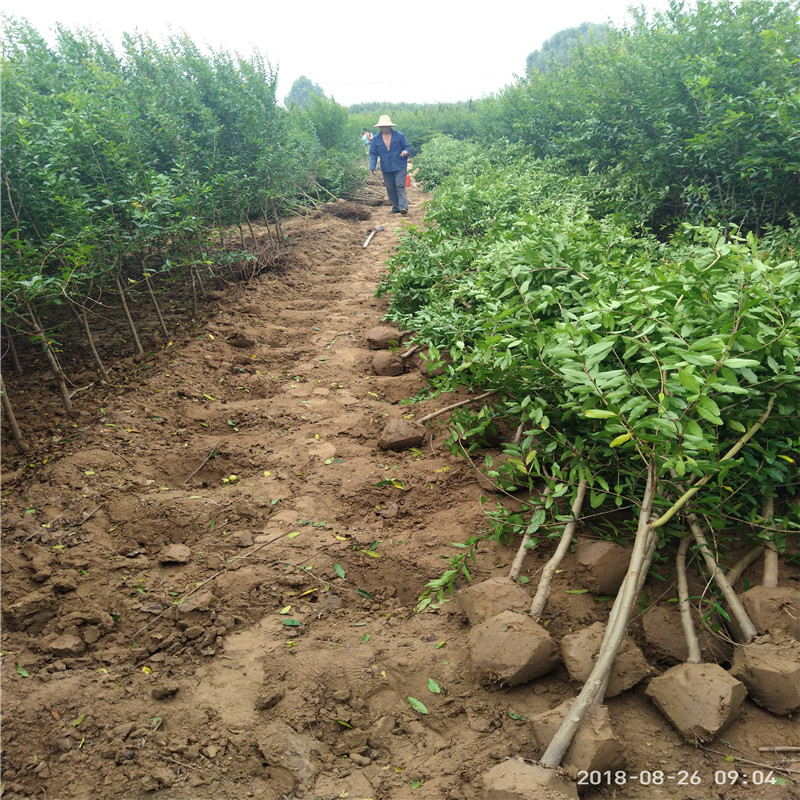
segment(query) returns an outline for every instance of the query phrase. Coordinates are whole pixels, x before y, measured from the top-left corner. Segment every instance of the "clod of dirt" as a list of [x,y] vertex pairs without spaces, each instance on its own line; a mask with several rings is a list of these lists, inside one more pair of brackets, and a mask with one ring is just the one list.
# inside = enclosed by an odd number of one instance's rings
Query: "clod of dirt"
[[191,559],[191,550],[187,545],[181,544],[172,544],[163,549],[159,554],[158,559],[161,564],[187,564]]
[[381,351],[376,353],[372,360],[372,370],[375,375],[394,377],[404,374],[404,363],[401,357],[393,353],[386,351]]
[[752,699],[759,705],[771,712],[778,715],[790,714],[800,708],[800,644],[795,640],[774,641],[772,637],[764,636],[751,643],[737,646],[734,652],[731,674],[742,681],[746,686]]
[[483,775],[483,787],[482,800],[548,800],[578,800],[577,786],[560,776],[555,770],[549,769],[527,762],[520,758],[512,758],[497,764]]
[[154,687],[151,692],[152,697],[157,700],[166,700],[176,695],[180,688],[180,684],[174,681],[169,681],[167,680]]
[[56,614],[52,594],[43,590],[38,590],[25,595],[16,602],[3,608],[2,617],[6,627],[10,630],[23,630],[31,636],[41,632],[47,624]]
[[451,364],[453,360],[449,353],[445,352],[440,354],[439,359],[435,362],[427,360],[426,354],[422,354],[422,362],[420,366],[420,372],[427,377],[436,377],[445,374],[448,364]]
[[748,615],[759,633],[769,633],[777,635],[785,635],[800,640],[800,590],[789,587],[778,587],[772,588],[761,586],[754,586],[739,597]]
[[716,664],[685,663],[676,666],[650,681],[646,693],[685,740],[693,744],[711,740],[728,724],[736,718],[747,695],[747,690],[744,684]]
[[246,349],[254,347],[257,342],[241,333],[237,332],[227,339],[228,344],[239,349]]
[[626,574],[630,557],[630,551],[614,542],[579,539],[576,543],[575,552],[582,570],[582,585],[594,592],[601,594],[615,594],[619,589]]
[[258,742],[258,746],[269,770],[275,788],[279,794],[291,792],[299,784],[310,785],[319,773],[324,762],[329,762],[333,757],[328,747],[311,735],[297,733],[287,724],[280,722],[273,722],[262,729]]
[[[562,658],[572,679],[581,683],[585,682],[594,667],[606,627],[599,621],[577,633],[564,636],[561,643]],[[651,668],[645,659],[641,651],[631,639],[626,636],[623,640],[612,667],[605,696],[613,697],[630,688],[651,674]]]
[[390,419],[386,424],[378,440],[378,445],[381,449],[399,451],[417,447],[423,442],[426,431],[425,426],[402,419]]
[[398,329],[387,326],[376,326],[367,331],[366,335],[366,339],[368,347],[375,350],[389,349],[394,346],[398,346],[402,341],[401,333]]
[[[607,707],[602,705],[589,707],[562,761],[561,766],[573,780],[577,779],[579,771],[603,770],[614,769],[622,766],[624,749],[620,740],[616,738],[612,729]],[[568,699],[556,707],[532,718],[531,722],[537,744],[542,751],[547,747],[574,703],[574,699]]]
[[85,651],[86,645],[83,640],[76,636],[71,634],[65,634],[56,637],[47,645],[47,649],[54,655],[59,656],[79,656]]
[[550,672],[559,665],[558,649],[548,632],[528,615],[504,610],[472,629],[469,635],[469,645],[473,664],[486,681],[512,686],[527,682]]
[[482,582],[472,584],[459,591],[456,598],[459,607],[468,619],[471,625],[477,625],[505,610],[524,612],[530,605],[531,599],[528,593],[508,577],[494,577]]
[[514,492],[521,488],[523,482],[527,484],[527,474],[522,466],[519,458],[503,454],[490,457],[492,463],[488,465],[484,463],[478,466],[477,475],[478,483],[484,490],[494,492]]
[[[642,628],[650,652],[657,660],[670,664],[682,664],[688,657],[688,649],[682,627],[679,607],[673,603],[659,603],[648,608],[642,616]],[[707,629],[697,610],[692,607],[692,614],[698,636],[698,641],[703,662],[714,663],[730,662],[734,647],[726,640]]]
[[362,205],[339,199],[334,202],[325,205],[322,209],[324,212],[342,219],[367,220],[371,218],[372,213]]

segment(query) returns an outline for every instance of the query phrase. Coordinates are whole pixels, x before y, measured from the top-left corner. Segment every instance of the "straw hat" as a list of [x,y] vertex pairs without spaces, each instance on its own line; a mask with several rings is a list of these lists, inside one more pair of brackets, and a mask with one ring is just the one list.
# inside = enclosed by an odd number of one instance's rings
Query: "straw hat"
[[395,123],[393,123],[388,115],[384,114],[385,115],[381,115],[376,125],[372,127],[382,127],[387,126],[392,127],[396,127]]

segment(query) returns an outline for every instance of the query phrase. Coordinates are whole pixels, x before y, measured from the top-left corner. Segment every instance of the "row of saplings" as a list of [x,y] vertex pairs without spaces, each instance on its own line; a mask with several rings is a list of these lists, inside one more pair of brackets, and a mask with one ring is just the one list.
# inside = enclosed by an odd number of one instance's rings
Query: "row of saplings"
[[[529,542],[525,536],[507,577],[493,578],[459,591],[458,603],[472,626],[469,639],[472,661],[486,681],[513,687],[550,673],[563,661],[571,677],[584,685],[579,695],[531,721],[543,754],[537,765],[517,758],[498,765],[484,775],[485,796],[511,798],[578,798],[576,784],[563,778],[563,772],[575,780],[580,772],[613,770],[623,765],[623,746],[613,731],[603,698],[615,696],[651,676],[652,669],[626,631],[654,555],[665,515],[653,521],[651,511],[658,481],[651,466],[634,544],[630,551],[615,543],[578,539],[575,549],[585,587],[602,594],[617,594],[606,625],[598,623],[563,638],[559,647],[541,622],[552,578],[571,546],[587,486],[579,485],[572,508],[572,520],[566,524],[555,552],[543,569],[534,598],[517,583]],[[756,547],[726,574],[714,559],[697,516],[683,511],[692,536],[683,536],[676,557],[678,604],[654,605],[642,616],[643,632],[653,650],[674,666],[650,680],[646,693],[686,741],[693,744],[709,741],[738,716],[746,697],[776,715],[788,715],[800,709],[800,590],[778,586],[778,554],[774,547]],[[730,611],[729,642],[714,634],[690,600],[685,562],[690,542],[695,543]],[[377,351],[371,365],[377,375],[402,375],[417,347],[392,352],[405,333],[382,325],[368,332],[367,345]],[[377,441],[382,449],[401,450],[419,446],[425,435],[424,423],[453,406],[413,422],[390,418]],[[746,568],[764,555],[763,582],[739,596],[733,588]],[[764,508],[764,519],[772,519],[772,508]],[[731,663],[729,671],[717,661]]]

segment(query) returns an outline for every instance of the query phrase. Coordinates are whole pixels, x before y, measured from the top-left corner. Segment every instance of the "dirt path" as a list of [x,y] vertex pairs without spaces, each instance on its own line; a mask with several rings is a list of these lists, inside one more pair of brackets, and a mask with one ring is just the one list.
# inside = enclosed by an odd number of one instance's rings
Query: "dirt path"
[[[481,686],[468,657],[466,621],[452,602],[436,613],[413,614],[413,607],[426,582],[442,573],[455,543],[486,527],[484,495],[469,464],[448,454],[436,423],[424,447],[398,454],[377,449],[377,438],[387,418],[426,414],[451,402],[451,396],[404,406],[426,386],[414,358],[402,377],[375,377],[364,334],[379,322],[386,304],[373,296],[380,272],[402,226],[422,224],[422,195],[412,186],[410,215],[404,220],[373,207],[370,221],[343,220],[324,212],[292,222],[288,270],[230,290],[200,332],[141,363],[127,389],[97,405],[86,396],[77,426],[24,462],[4,452],[3,607],[3,797],[99,800],[298,797],[475,800],[481,796],[481,774],[511,754],[535,759],[539,752],[527,719],[573,695],[575,689],[563,667],[533,684],[494,692]],[[699,769],[704,785],[590,789],[584,797],[789,799],[791,785],[729,791],[713,785],[713,771],[729,767],[722,756],[687,747],[638,688],[608,701],[614,723],[625,739],[628,771]],[[796,725],[748,704],[742,718],[724,733],[730,746],[759,759],[758,744],[797,744]],[[562,592],[570,586],[561,575],[554,586],[551,629],[556,636],[604,618],[608,604]],[[479,553],[477,580],[507,571],[514,550],[493,545]],[[367,232],[380,223],[387,227],[364,249]],[[406,698],[421,699],[430,714],[415,712]],[[533,553],[524,571],[533,576],[541,563]]]

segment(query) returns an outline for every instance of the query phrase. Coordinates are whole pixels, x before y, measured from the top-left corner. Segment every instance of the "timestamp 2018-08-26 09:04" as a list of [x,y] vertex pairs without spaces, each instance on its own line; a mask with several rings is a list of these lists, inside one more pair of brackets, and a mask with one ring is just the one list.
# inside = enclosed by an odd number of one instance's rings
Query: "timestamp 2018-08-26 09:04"
[[[671,784],[689,786],[701,786],[705,781],[698,771],[681,770],[669,773],[659,770],[642,770],[630,773],[623,770],[589,771],[579,771],[577,782],[579,786],[626,785],[630,783],[637,783],[642,786],[658,786]],[[710,778],[716,787],[784,785],[787,779],[775,774],[773,770],[756,770],[748,772],[741,772],[737,770],[716,770]]]

